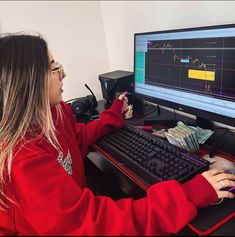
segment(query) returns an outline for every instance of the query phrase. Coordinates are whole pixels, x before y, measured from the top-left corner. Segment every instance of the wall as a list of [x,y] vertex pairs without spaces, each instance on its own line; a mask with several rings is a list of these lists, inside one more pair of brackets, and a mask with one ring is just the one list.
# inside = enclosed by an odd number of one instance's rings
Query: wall
[[40,32],[47,41],[55,59],[63,64],[67,75],[64,81],[64,99],[67,100],[71,98],[84,96],[91,93],[85,88],[84,83],[87,83],[97,96],[99,98],[101,98],[101,91],[98,79],[98,75],[109,70],[109,65],[105,38],[100,5],[99,1],[4,1],[0,1],[0,32],[14,32],[21,31]]
[[110,70],[123,69],[133,71],[133,55],[134,33],[181,28],[194,27],[218,24],[235,23],[235,16],[234,12],[235,6],[235,2],[231,1],[101,1],[101,6],[107,44],[110,66]]

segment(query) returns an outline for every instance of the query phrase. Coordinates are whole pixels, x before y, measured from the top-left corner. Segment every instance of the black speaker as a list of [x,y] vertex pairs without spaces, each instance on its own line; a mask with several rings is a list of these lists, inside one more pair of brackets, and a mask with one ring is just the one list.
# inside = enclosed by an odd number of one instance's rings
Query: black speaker
[[85,114],[88,113],[90,114],[90,117],[94,112],[94,111],[97,106],[97,102],[96,98],[92,95],[88,95],[88,96],[75,99],[70,105],[72,109],[73,112],[77,117]]
[[134,76],[133,72],[119,70],[115,70],[117,71],[114,71],[102,74],[99,75],[99,79],[101,84],[102,94],[103,98],[107,100],[108,103],[112,103],[113,99],[115,99],[118,93],[126,91],[132,93],[134,92]]

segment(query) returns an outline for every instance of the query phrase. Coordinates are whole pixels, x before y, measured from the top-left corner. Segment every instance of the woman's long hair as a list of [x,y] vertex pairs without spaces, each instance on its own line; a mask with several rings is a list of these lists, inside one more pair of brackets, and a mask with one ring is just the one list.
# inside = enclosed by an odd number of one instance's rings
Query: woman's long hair
[[0,35],[0,202],[1,206],[7,206],[5,200],[8,198],[4,192],[5,176],[10,178],[12,159],[13,161],[13,151],[16,145],[28,131],[40,131],[38,137],[44,136],[55,148],[59,145],[55,135],[55,129],[52,118],[49,100],[49,89],[50,67],[47,44],[43,38],[39,35],[26,34],[22,33],[16,34],[8,34]]

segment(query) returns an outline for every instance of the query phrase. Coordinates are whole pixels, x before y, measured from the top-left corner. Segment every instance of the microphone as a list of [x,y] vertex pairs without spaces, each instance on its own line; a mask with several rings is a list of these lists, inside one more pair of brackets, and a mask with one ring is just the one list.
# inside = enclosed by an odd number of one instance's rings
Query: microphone
[[95,97],[94,93],[92,91],[86,83],[85,86],[91,93],[94,97]]
[[93,92],[85,82],[85,87],[91,92],[92,96],[91,96],[87,96],[88,99],[90,97],[90,102],[91,100],[92,106],[91,111],[95,111],[94,110],[98,105],[96,98],[96,97]]

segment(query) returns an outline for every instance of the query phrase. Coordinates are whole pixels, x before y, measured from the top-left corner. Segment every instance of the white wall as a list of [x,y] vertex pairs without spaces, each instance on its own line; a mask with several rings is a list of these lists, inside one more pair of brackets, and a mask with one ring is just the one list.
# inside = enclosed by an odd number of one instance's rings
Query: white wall
[[64,66],[67,76],[64,82],[64,101],[76,97],[84,96],[91,93],[85,88],[84,83],[87,83],[97,96],[99,100],[101,97],[101,92],[98,75],[109,71],[109,66],[108,58],[100,5],[99,1],[0,1],[0,32],[35,31],[40,32],[47,41],[52,52],[56,60],[60,61]]
[[110,67],[110,70],[123,69],[133,71],[133,55],[134,33],[152,31],[192,27],[211,25],[218,24],[235,23],[235,2],[231,1],[101,1],[101,6],[107,43]]

